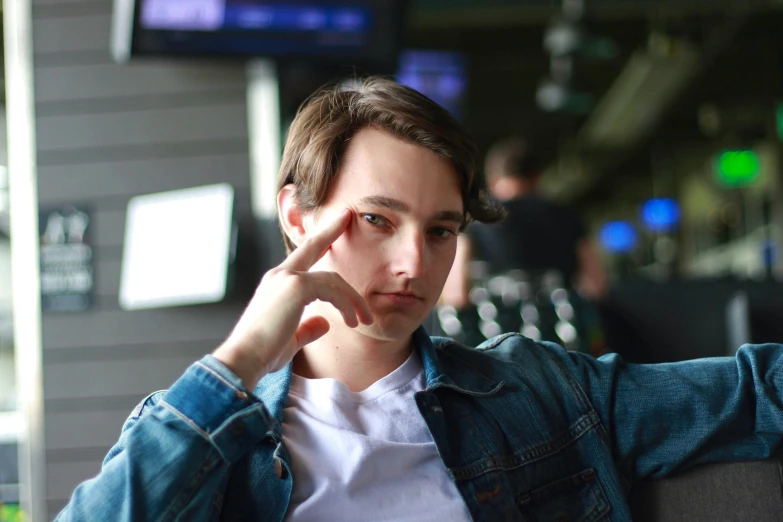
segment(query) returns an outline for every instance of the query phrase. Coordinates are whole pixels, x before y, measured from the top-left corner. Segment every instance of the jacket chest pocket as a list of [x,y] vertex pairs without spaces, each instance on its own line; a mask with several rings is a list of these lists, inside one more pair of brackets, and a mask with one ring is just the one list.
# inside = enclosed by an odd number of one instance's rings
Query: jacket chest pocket
[[517,502],[525,522],[593,522],[607,520],[610,506],[594,470],[589,469],[566,478],[558,480],[539,488],[520,494],[517,498]]

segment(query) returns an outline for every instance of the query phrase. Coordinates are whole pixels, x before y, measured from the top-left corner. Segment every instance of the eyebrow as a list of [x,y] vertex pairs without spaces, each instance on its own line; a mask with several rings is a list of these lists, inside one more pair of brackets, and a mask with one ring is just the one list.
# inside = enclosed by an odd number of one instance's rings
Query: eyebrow
[[[393,198],[377,196],[368,196],[361,198],[360,202],[369,206],[386,208],[396,212],[405,213],[410,212],[410,206],[402,201]],[[442,211],[434,214],[433,219],[439,221],[449,221],[457,223],[461,225],[465,222],[465,217],[462,212],[454,211]]]

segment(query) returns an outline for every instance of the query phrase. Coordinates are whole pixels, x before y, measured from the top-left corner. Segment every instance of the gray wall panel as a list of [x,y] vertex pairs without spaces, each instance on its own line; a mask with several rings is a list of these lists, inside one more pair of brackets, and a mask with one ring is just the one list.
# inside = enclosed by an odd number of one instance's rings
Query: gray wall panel
[[[34,7],[42,6],[61,5],[65,5],[69,6],[83,4],[92,4],[96,3],[96,0],[37,0],[33,0],[32,3]],[[111,3],[111,0],[98,0],[97,1],[105,3]]]
[[166,158],[160,159],[139,158],[134,160],[67,165],[40,165],[38,169],[39,179],[39,199],[42,204],[119,196],[158,192],[213,183],[227,182],[239,189],[249,186],[249,176],[248,155],[240,154]]
[[92,243],[96,245],[122,245],[124,237],[124,233],[126,212],[124,204],[122,208],[114,210],[105,210],[93,211],[91,218],[91,223],[90,238]]
[[130,412],[127,408],[119,410],[101,410],[77,413],[69,412],[47,412],[45,431],[46,431],[46,442],[48,450],[58,450],[89,447],[110,447],[117,441],[123,424]]
[[51,349],[96,346],[110,346],[115,344],[171,343],[203,339],[216,339],[226,336],[240,315],[243,308],[243,304],[237,303],[233,305],[209,305],[155,310],[127,311],[94,311],[77,315],[51,314],[44,315],[43,328],[44,352]]
[[47,487],[48,495],[50,500],[59,500],[69,498],[73,490],[80,483],[98,474],[101,465],[102,459],[95,459],[87,461],[49,461],[47,465]]
[[56,19],[65,19],[77,17],[92,16],[98,15],[111,16],[113,6],[111,0],[77,0],[74,2],[68,2],[44,4],[34,4],[32,10],[33,20]]
[[35,75],[36,99],[37,103],[66,100],[111,98],[125,96],[158,95],[204,91],[229,88],[243,88],[245,83],[245,74],[241,68],[223,66],[219,67],[202,63],[185,62],[172,64],[164,61],[152,61],[121,66],[111,63],[69,66],[50,66],[39,69]]
[[[108,297],[116,301],[118,300],[120,279],[121,277],[121,260],[106,260],[102,262],[100,271],[96,271],[95,278],[95,295],[101,297]],[[117,306],[119,306],[117,301]]]
[[48,500],[47,503],[48,520],[53,520],[60,512],[64,508],[67,503],[67,499],[55,499],[53,500]]
[[92,236],[96,269],[95,306],[84,313],[43,314],[43,349],[47,476],[47,502],[50,518],[58,513],[78,483],[98,473],[103,455],[119,436],[121,426],[133,406],[150,392],[169,386],[191,362],[210,352],[226,337],[245,306],[236,301],[210,305],[130,312],[122,311],[117,305],[126,204],[132,196],[228,181],[236,188],[238,216],[246,220],[250,211],[245,75],[242,65],[184,61],[146,60],[120,66],[110,62],[109,51],[111,0],[34,0],[33,20],[38,152],[39,200],[43,206],[77,203],[93,208]]
[[38,54],[49,52],[54,52],[97,49],[109,49],[111,29],[111,17],[104,15],[89,16],[35,19],[34,44],[34,51]]
[[93,257],[98,267],[104,260],[120,260],[122,257],[122,245],[108,245],[104,246],[98,245],[93,247]]
[[190,357],[163,358],[163,357],[107,362],[108,361],[80,361],[70,364],[66,363],[46,367],[44,373],[44,381],[47,399],[69,399],[94,396],[138,395],[140,399],[154,391],[168,388],[194,360]]
[[[53,350],[49,350],[46,355],[46,367],[64,364],[74,364],[80,362],[104,362],[117,363],[123,361],[144,360],[152,358],[180,358],[198,360],[207,353],[211,353],[220,339],[204,338],[195,341],[186,341],[177,343],[139,344],[116,344],[104,346],[64,348]],[[108,407],[104,406],[100,407],[93,407],[92,410],[118,409],[116,406]],[[128,404],[122,403],[119,409],[129,409],[137,403]],[[59,412],[65,411],[54,406],[51,411]]]
[[166,143],[132,144],[109,147],[99,147],[44,151],[38,150],[38,166],[49,166],[78,165],[97,163],[132,161],[140,158],[155,159],[232,154],[247,154],[247,140],[243,138],[230,140],[220,139],[213,139],[198,141]]
[[219,136],[224,139],[241,139],[247,137],[246,118],[246,105],[243,100],[237,100],[233,103],[214,106],[200,106],[181,108],[97,114],[81,114],[38,118],[38,150],[93,148],[166,142],[172,143],[204,140]]

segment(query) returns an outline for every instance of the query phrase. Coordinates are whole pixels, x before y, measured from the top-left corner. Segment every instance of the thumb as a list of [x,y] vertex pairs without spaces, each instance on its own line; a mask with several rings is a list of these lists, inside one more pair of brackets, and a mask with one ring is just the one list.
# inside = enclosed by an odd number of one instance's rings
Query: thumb
[[323,316],[314,316],[308,318],[301,322],[294,336],[297,344],[297,348],[299,349],[323,336],[329,331],[330,327],[328,322]]

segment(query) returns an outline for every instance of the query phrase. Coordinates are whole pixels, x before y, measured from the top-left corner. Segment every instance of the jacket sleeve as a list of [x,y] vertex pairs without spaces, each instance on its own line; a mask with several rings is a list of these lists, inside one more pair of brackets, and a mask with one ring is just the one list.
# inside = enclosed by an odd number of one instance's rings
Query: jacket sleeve
[[188,368],[181,378],[166,392],[159,392],[148,397],[132,413],[123,427],[119,442],[108,452],[99,475],[77,486],[68,504],[56,518],[56,522],[173,520],[184,515],[187,520],[207,520],[212,508],[212,501],[228,472],[230,465],[251,449],[265,436],[273,422],[261,401],[243,388],[240,379],[210,355]]
[[712,358],[673,363],[645,365],[626,364],[614,353],[598,359],[552,347],[557,357],[576,378],[592,402],[607,429],[616,463],[623,475],[631,481],[660,477],[703,462],[757,460],[770,457],[783,438],[783,344],[744,345],[734,357]]

